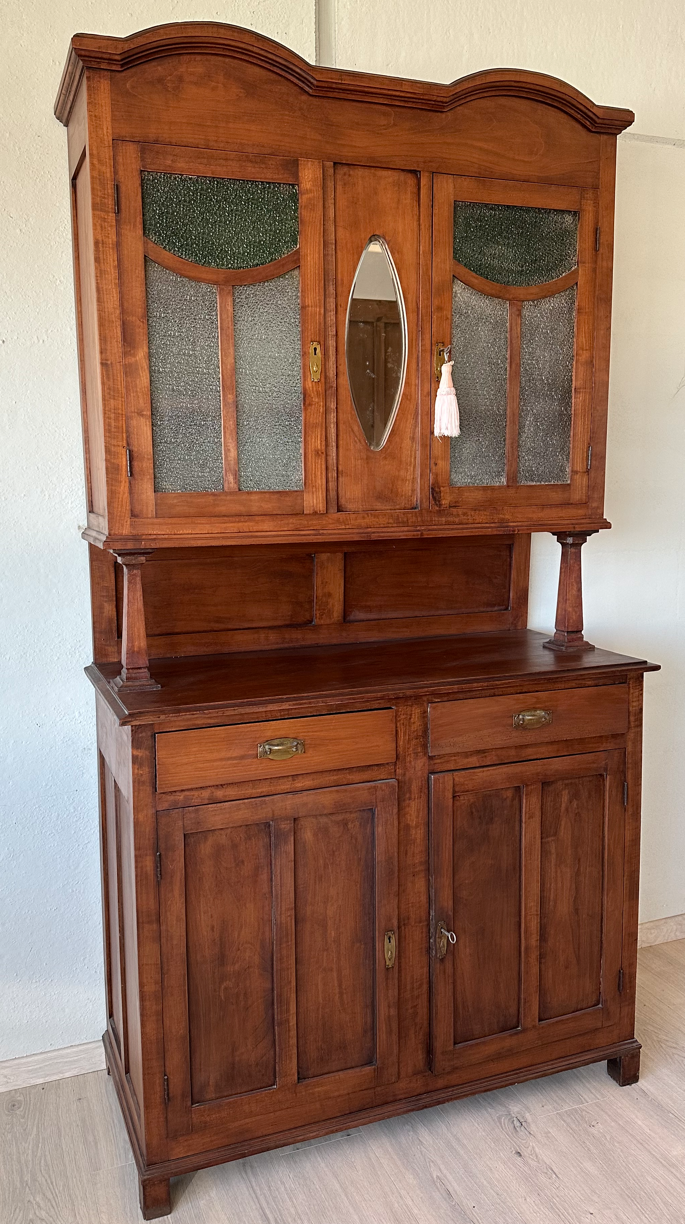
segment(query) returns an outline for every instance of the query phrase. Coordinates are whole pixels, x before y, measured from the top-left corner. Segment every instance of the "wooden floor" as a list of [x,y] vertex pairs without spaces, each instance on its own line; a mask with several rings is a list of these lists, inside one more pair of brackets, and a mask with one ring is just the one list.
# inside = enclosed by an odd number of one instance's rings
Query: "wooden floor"
[[[604,1064],[562,1074],[186,1176],[172,1182],[173,1224],[551,1224],[685,1224],[685,939],[640,950],[638,1035],[644,1046],[640,1084],[622,1090],[607,1076]],[[0,1094],[0,1224],[138,1224],[136,1172],[110,1083],[104,1071]]]

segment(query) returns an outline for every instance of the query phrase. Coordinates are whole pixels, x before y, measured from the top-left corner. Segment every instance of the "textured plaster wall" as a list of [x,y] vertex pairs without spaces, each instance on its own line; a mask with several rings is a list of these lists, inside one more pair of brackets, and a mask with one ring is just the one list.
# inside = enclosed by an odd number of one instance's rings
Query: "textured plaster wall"
[[[476,7],[452,0],[373,0],[322,0],[316,25],[314,0],[249,0],[203,5],[196,0],[127,3],[30,0],[17,7],[4,0],[0,13],[5,58],[0,85],[0,378],[2,583],[0,587],[0,1059],[97,1038],[103,1028],[93,702],[81,669],[90,657],[86,549],[77,534],[84,515],[72,290],[65,133],[51,115],[69,38],[77,30],[122,34],[166,20],[220,19],[256,28],[314,59],[316,38],[324,63],[446,80],[492,65],[526,66],[562,76],[600,102],[632,106],[637,113],[636,131],[677,143],[620,140],[615,311],[607,506],[614,530],[590,541],[586,551],[586,618],[589,636],[600,645],[657,658],[665,671],[647,680],[643,921],[685,911],[683,807],[685,717],[675,697],[685,669],[683,638],[683,496],[685,385],[685,87],[681,83],[685,18],[675,0],[656,6],[643,0],[584,0],[573,5],[539,0],[500,0]],[[531,625],[548,629],[553,621],[558,545],[538,536],[534,548]]]

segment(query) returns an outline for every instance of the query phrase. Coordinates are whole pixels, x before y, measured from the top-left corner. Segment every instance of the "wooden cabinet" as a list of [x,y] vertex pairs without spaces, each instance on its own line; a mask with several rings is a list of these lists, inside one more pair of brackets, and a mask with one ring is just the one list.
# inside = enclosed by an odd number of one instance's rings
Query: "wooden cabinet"
[[[55,109],[67,129],[95,659],[87,671],[97,693],[106,979],[106,1057],[134,1151],[145,1219],[169,1213],[172,1176],[566,1068],[604,1060],[619,1084],[636,1081],[640,1048],[634,1034],[643,676],[654,664],[594,648],[583,636],[581,550],[589,535],[609,526],[603,510],[616,140],[633,114],[593,103],[570,85],[530,71],[495,69],[444,86],[314,67],[261,35],[216,23],[178,23],[121,38],[75,35]],[[562,546],[556,626],[551,638],[526,630],[531,532],[553,531]],[[434,405],[452,360],[461,431],[444,438]]]
[[601,1028],[614,1024],[618,1013],[622,941],[625,753],[612,751],[436,775],[431,779],[431,900],[433,936],[432,1017],[432,1066],[438,1074],[506,1052],[536,1047],[542,1059],[545,1045],[597,1029],[597,1044],[602,1044]]

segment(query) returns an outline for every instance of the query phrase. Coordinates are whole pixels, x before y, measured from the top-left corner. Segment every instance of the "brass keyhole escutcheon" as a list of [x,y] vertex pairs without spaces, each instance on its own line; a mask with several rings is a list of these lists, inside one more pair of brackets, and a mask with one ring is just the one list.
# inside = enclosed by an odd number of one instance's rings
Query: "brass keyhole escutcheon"
[[385,964],[387,969],[392,968],[395,962],[396,948],[395,931],[385,931],[384,942],[384,946]]
[[311,341],[309,348],[309,363],[311,382],[319,382],[321,377],[322,363],[322,357],[321,344],[317,341]]
[[456,944],[457,938],[455,933],[447,928],[446,924],[441,920],[439,920],[436,929],[436,954],[438,959],[443,959],[446,955],[448,943],[452,944]]

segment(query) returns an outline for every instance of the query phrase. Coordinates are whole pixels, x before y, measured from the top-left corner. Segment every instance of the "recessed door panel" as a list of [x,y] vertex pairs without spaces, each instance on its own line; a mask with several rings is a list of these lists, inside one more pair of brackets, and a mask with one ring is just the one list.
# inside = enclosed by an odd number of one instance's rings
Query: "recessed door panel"
[[419,178],[415,172],[337,165],[334,176],[337,350],[337,498],[339,511],[414,509],[418,498],[418,431],[417,364],[419,313]]
[[544,782],[541,793],[540,928],[540,1020],[546,1020],[599,1005],[601,995],[601,981],[604,821],[606,778],[598,773],[579,778]]
[[193,1104],[256,1091],[276,1083],[276,1052],[273,937],[274,910],[271,837],[268,823],[240,825],[188,834],[185,839],[186,930],[191,1078],[191,1095]]

